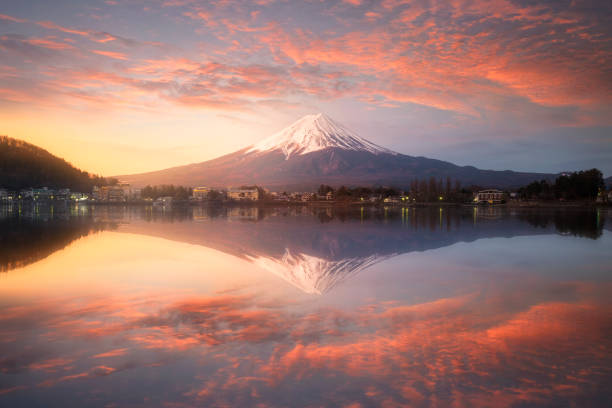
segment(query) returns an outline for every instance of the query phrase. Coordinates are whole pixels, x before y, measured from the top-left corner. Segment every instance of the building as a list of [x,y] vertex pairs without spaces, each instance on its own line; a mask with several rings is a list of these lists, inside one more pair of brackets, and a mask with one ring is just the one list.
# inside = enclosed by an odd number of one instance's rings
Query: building
[[83,193],[77,192],[71,192],[70,195],[70,200],[73,201],[84,201],[88,199],[88,195]]
[[312,201],[316,199],[316,193],[315,193],[306,192],[301,194],[301,201],[305,202],[310,201]]
[[192,194],[193,198],[200,201],[208,199],[209,194],[211,190],[209,187],[196,187],[195,189],[194,187]]
[[101,194],[100,187],[98,186],[94,186],[92,190],[91,198],[96,201],[101,200]]
[[131,188],[130,190],[130,194],[129,198],[132,200],[139,200],[141,199],[141,195],[142,189],[138,188]]
[[141,190],[132,188],[129,183],[121,182],[119,182],[115,187],[119,188],[124,191],[123,192],[123,196],[124,200],[130,200],[139,199],[140,197]]
[[230,188],[227,193],[228,199],[232,200],[241,201],[255,201],[259,199],[259,190],[256,188]]
[[119,202],[127,200],[126,189],[120,186],[116,185],[114,186],[104,186],[93,189],[93,195],[96,200],[102,201],[106,201]]
[[8,191],[5,189],[0,189],[0,201],[3,201],[8,200]]
[[127,199],[126,189],[124,187],[118,186],[109,186],[106,191],[107,191],[106,199],[109,201],[118,202],[122,201],[126,201]]
[[383,203],[392,204],[397,204],[401,203],[401,201],[400,197],[395,196],[391,196],[383,199]]
[[141,195],[141,189],[131,188],[129,183],[120,182],[115,185],[109,186],[94,186],[92,193],[92,199],[99,201],[106,201],[121,202],[140,199]]
[[60,189],[56,191],[55,198],[57,200],[69,200],[70,198],[70,189]]
[[20,191],[19,196],[20,199],[30,199],[36,201],[54,199],[54,190],[48,189],[46,186],[41,188],[31,188]]
[[160,205],[166,207],[171,206],[173,203],[173,197],[169,196],[163,196],[165,197],[161,197],[157,198],[154,202],[154,205]]
[[494,189],[489,189],[485,190],[479,191],[474,199],[474,202],[479,203],[486,203],[490,204],[501,203],[504,199],[504,194],[502,191]]

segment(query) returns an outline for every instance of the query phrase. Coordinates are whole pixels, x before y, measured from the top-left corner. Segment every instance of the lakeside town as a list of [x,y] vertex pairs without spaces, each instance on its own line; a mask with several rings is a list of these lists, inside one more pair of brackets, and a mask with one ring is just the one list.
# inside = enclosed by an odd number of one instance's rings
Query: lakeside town
[[413,181],[407,191],[390,187],[344,187],[334,188],[323,183],[316,192],[301,192],[273,191],[261,186],[246,186],[223,188],[214,188],[205,186],[187,187],[170,185],[138,187],[132,186],[128,183],[112,180],[110,185],[96,186],[89,192],[72,191],[68,188],[55,189],[50,187],[28,188],[15,191],[0,187],[0,203],[33,202],[39,203],[64,202],[87,204],[126,204],[159,206],[225,204],[294,204],[393,205],[402,206],[426,204],[489,205],[543,205],[577,203],[606,205],[612,203],[612,188],[606,188],[599,171],[593,170],[562,174],[552,183],[542,180],[517,189],[504,190],[474,186],[462,187],[458,181],[453,182],[449,177],[445,182],[432,178],[427,181]]

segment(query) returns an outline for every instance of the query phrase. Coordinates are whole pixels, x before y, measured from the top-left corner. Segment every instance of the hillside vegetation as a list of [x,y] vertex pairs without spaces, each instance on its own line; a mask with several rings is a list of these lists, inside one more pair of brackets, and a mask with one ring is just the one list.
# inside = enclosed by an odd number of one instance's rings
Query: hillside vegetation
[[94,185],[103,185],[115,182],[114,180],[92,175],[75,167],[69,163],[41,148],[26,142],[5,136],[0,136],[0,187],[12,190],[16,190],[33,187],[68,188],[74,191],[90,192]]

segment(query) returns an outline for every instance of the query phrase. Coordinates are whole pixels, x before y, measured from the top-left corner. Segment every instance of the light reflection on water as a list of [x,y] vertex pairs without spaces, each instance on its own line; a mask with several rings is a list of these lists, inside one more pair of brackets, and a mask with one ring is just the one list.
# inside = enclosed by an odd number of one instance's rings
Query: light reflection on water
[[499,208],[354,210],[298,208],[283,209],[239,208],[187,209],[161,212],[148,208],[1,208],[0,213],[0,406],[67,406],[79,401],[88,406],[272,406],[610,406],[612,310],[610,302],[612,221],[606,211],[507,211]]

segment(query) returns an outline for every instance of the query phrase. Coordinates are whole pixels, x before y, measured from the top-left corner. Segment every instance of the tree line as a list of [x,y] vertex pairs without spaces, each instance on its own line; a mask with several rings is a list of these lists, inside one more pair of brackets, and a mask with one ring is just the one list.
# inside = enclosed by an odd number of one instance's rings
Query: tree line
[[600,170],[595,168],[590,170],[568,173],[570,174],[563,174],[556,178],[555,183],[549,183],[547,180],[535,181],[518,190],[519,197],[523,199],[535,199],[550,200],[554,199],[575,200],[595,200],[600,192],[605,192],[605,185],[603,175]]
[[68,188],[74,191],[89,192],[96,185],[100,186],[116,183],[115,179],[97,176],[81,170],[64,160],[36,146],[26,142],[5,136],[0,136],[0,187],[12,190],[19,190],[29,188],[47,187],[54,188]]
[[410,199],[419,202],[429,202],[438,201],[459,202],[471,200],[474,189],[478,189],[477,187],[463,188],[458,180],[454,180],[450,177],[437,179],[433,176],[428,179],[415,179],[410,182],[410,186],[407,192],[401,189],[394,187],[376,186],[378,187],[350,187],[342,186],[336,189],[326,184],[321,184],[317,192],[319,196],[323,196],[331,192],[336,200],[349,200],[372,197],[379,197],[382,199],[390,197],[396,197],[404,194],[408,195]]

